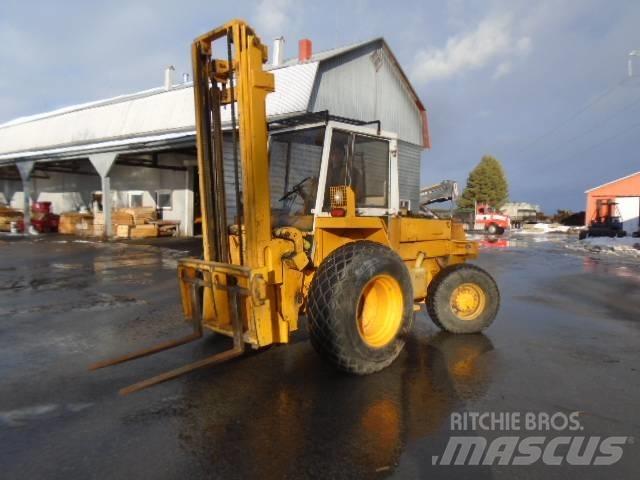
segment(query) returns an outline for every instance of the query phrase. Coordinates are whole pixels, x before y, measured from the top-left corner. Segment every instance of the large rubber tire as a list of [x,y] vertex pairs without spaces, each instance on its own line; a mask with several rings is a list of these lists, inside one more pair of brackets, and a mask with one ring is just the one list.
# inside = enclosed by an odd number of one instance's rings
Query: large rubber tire
[[[486,271],[474,265],[466,264],[457,264],[445,268],[439,272],[434,280],[430,283],[427,294],[427,311],[433,322],[439,327],[447,332],[464,334],[471,333],[477,333],[487,328],[494,320],[498,312],[500,304],[500,295],[496,282]],[[454,310],[452,303],[454,294],[459,287],[468,289],[467,285],[471,285],[476,289],[480,290],[484,300],[475,311],[470,312],[468,318],[464,318]]]
[[499,230],[499,227],[495,224],[491,223],[487,228],[487,232],[492,235],[498,234]]
[[[411,279],[407,268],[400,257],[386,246],[369,241],[357,241],[345,245],[332,252],[320,265],[311,283],[308,298],[308,326],[311,343],[319,355],[341,371],[362,375],[377,372],[390,365],[398,356],[404,347],[405,339],[411,328],[413,321],[413,295]],[[395,286],[401,294],[402,302],[397,309],[400,315],[397,329],[388,333],[393,336],[386,344],[373,347],[366,342],[361,332],[362,302],[368,287],[374,279],[383,277],[398,282]]]

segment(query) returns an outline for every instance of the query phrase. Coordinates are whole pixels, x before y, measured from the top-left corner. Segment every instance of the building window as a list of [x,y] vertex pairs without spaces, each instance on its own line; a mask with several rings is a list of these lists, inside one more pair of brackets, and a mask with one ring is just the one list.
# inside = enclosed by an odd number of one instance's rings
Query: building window
[[129,192],[129,207],[132,208],[142,207],[143,205],[143,192]]
[[156,192],[156,205],[158,209],[167,210],[172,210],[172,192],[169,190],[160,190]]

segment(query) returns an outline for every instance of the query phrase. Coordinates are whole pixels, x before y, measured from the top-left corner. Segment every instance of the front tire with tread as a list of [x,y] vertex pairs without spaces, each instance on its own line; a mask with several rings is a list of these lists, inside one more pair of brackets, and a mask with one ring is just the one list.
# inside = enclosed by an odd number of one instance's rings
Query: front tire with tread
[[[411,328],[413,320],[413,293],[410,275],[407,268],[400,257],[388,247],[371,241],[355,241],[342,246],[331,253],[320,265],[311,283],[308,298],[308,326],[311,343],[319,355],[341,371],[362,375],[376,372],[390,365],[398,356],[404,347],[405,339]],[[374,348],[364,340],[358,326],[358,320],[360,300],[369,282],[377,276],[383,276],[397,282],[402,296],[401,309],[401,319],[397,330],[388,343]]]
[[[464,263],[449,266],[439,272],[428,288],[427,305],[427,311],[433,322],[441,329],[451,333],[465,334],[470,333],[477,333],[489,327],[494,320],[498,312],[500,304],[500,294],[495,280],[484,270],[474,265]],[[461,318],[454,310],[452,306],[452,296],[458,287],[470,284],[481,290],[484,296],[483,308],[476,317],[469,319]]]

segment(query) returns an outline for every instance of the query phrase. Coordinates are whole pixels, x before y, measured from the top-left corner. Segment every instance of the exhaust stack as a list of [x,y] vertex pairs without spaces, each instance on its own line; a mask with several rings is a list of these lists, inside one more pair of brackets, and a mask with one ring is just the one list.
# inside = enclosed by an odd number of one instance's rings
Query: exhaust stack
[[284,38],[285,37],[281,36],[274,39],[273,49],[272,66],[277,67],[283,64],[284,45]]
[[167,91],[171,90],[171,89],[173,85],[173,72],[175,71],[175,67],[172,65],[168,65],[165,70],[164,83],[164,89]]
[[299,41],[299,53],[298,58],[300,62],[305,62],[311,59],[312,53],[312,41],[309,39],[303,39]]

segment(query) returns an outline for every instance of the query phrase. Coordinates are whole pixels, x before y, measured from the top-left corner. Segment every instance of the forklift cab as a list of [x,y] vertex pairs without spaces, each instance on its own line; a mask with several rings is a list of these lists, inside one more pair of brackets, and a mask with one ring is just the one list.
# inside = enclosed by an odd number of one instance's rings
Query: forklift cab
[[334,121],[279,130],[270,134],[270,169],[272,224],[273,228],[291,226],[312,234],[316,217],[331,216],[330,188],[345,185],[351,187],[355,193],[357,214],[361,216],[383,216],[396,214],[399,210],[399,201],[397,167],[397,135],[385,132],[379,132],[376,128]]

